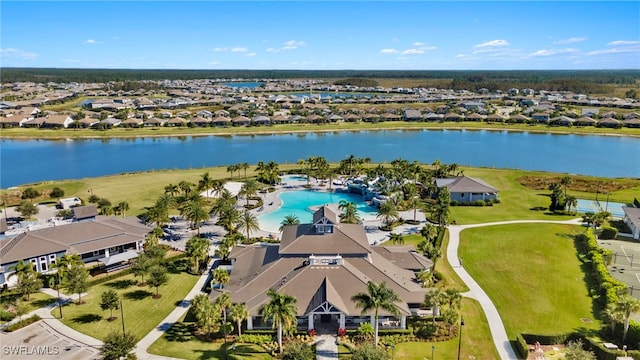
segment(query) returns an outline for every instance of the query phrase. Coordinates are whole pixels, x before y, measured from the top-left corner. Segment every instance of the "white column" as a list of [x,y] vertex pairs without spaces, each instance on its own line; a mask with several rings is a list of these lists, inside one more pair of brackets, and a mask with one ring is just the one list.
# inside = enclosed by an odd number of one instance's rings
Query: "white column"
[[136,252],[140,251],[140,242],[138,241],[136,241]]
[[247,330],[253,330],[253,317],[251,316],[250,315],[247,319]]
[[339,318],[339,327],[341,328],[345,328],[345,315],[344,313],[340,313]]
[[314,329],[314,317],[313,313],[312,313],[308,315],[308,330],[310,330]]
[[109,257],[109,250],[107,247],[105,250],[105,257]]
[[400,322],[400,326],[402,329],[406,329],[406,315],[401,315]]
[[371,315],[370,318],[370,324],[375,328],[376,325],[375,324],[376,318],[375,320],[375,315]]

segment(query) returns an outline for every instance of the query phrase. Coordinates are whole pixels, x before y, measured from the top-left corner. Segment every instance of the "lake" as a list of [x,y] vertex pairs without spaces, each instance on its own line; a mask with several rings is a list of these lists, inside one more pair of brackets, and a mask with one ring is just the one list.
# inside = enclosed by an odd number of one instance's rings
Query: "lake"
[[306,133],[255,135],[110,139],[50,140],[0,140],[0,188],[48,180],[72,179],[146,170],[197,168],[242,163],[255,164],[259,161],[275,161],[281,163],[294,163],[309,156],[323,156],[335,163],[353,153],[356,157],[369,157],[375,162],[387,162],[399,158],[430,164],[435,160],[469,166],[524,169],[612,177],[629,177],[640,178],[640,138],[613,136],[581,135],[563,135],[539,133],[477,130],[383,130],[377,131]]

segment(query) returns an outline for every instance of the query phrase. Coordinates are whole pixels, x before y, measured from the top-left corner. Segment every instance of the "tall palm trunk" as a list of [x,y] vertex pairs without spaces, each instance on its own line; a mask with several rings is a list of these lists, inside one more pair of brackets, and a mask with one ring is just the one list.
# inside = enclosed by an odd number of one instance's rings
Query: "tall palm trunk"
[[283,352],[282,339],[282,334],[283,332],[282,325],[279,321],[278,326],[278,339],[279,353],[281,353]]
[[378,345],[378,333],[379,329],[378,314],[378,308],[376,308],[375,312],[374,321],[375,319],[374,330],[374,343],[377,348]]

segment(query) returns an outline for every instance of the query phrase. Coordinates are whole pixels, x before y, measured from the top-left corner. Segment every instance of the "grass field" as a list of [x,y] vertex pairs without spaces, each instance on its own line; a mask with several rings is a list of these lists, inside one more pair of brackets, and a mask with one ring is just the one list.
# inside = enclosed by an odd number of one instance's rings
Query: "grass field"
[[[212,178],[230,178],[225,166],[182,170],[166,170],[132,173],[76,180],[44,182],[32,185],[36,190],[48,193],[55,185],[65,190],[65,197],[76,196],[87,200],[91,193],[110,200],[114,204],[126,200],[130,206],[129,215],[141,214],[146,206],[151,206],[164,191],[164,187],[170,183],[176,184],[182,180],[196,183],[203,173],[209,172]],[[551,173],[517,170],[463,167],[464,175],[481,178],[500,190],[501,203],[488,207],[471,207],[463,206],[451,207],[450,219],[462,224],[518,219],[539,219],[560,220],[569,219],[576,216],[560,216],[549,213],[547,209],[549,205],[549,190],[532,190],[519,183],[518,178],[525,175],[549,177],[559,175]],[[630,187],[610,194],[610,201],[629,202],[640,193],[640,180],[636,179],[615,179],[630,183]],[[14,205],[19,202],[21,192],[26,186],[2,191],[8,195],[8,205]],[[569,191],[569,194],[584,198],[595,197],[595,193]],[[300,168],[296,164],[280,164],[280,171],[286,171]],[[254,164],[248,169],[247,176],[255,176]],[[611,179],[592,177],[591,181],[611,181]],[[52,200],[45,195],[36,201]],[[235,181],[239,180],[239,175],[235,174]]]
[[0,295],[0,308],[4,309],[8,307],[9,305],[18,301],[22,304],[26,304],[26,311],[27,313],[46,306],[52,303],[56,302],[57,299],[46,294],[42,292],[37,292],[30,295],[30,300],[28,301],[24,300],[19,294],[15,293],[8,293]]
[[[461,234],[459,256],[464,260],[465,268],[487,293],[499,311],[510,339],[514,340],[518,333],[553,334],[583,329],[588,331],[598,329],[599,325],[588,288],[588,279],[583,271],[574,246],[573,235],[584,231],[582,227],[567,225],[545,224],[513,224],[508,225],[466,229]],[[590,319],[591,322],[584,322],[580,319]]]
[[[201,341],[194,337],[190,340],[181,342],[174,341],[170,341],[166,333],[153,343],[147,350],[149,353],[164,356],[193,360],[208,359],[223,359],[225,356],[225,347],[224,342],[220,339],[210,342]],[[255,344],[227,343],[226,351],[229,359],[272,359],[271,355],[265,352],[263,348]],[[189,310],[179,320],[179,322],[191,323],[195,321],[194,317]]]
[[[486,318],[478,302],[465,298],[462,302],[462,308],[461,313],[465,322],[462,332],[460,359],[469,359],[473,357],[476,359],[498,359],[499,356],[493,343],[489,328],[487,324]],[[458,344],[460,340],[457,337],[447,341],[437,342],[413,342],[401,343],[396,346],[393,352],[393,359],[419,360],[430,359],[431,357],[432,346],[434,346],[434,357],[437,359],[456,359],[458,352]],[[339,350],[339,359],[350,359],[351,357],[347,348],[341,347]]]
[[[163,320],[189,292],[195,284],[198,277],[179,270],[184,265],[176,264],[175,270],[168,273],[169,279],[168,285],[161,286],[159,292],[163,297],[153,300],[152,295],[156,293],[154,288],[136,286],[137,281],[132,274],[126,275],[105,283],[93,286],[82,299],[85,303],[81,305],[71,304],[63,307],[63,323],[76,330],[102,340],[111,332],[121,330],[121,322],[120,311],[115,310],[113,315],[119,318],[113,322],[106,321],[111,313],[100,309],[101,294],[108,290],[116,290],[123,302],[125,328],[139,340],[147,334]],[[57,318],[59,314],[56,308],[51,314]]]
[[350,131],[396,129],[459,129],[478,130],[483,129],[499,131],[519,131],[551,133],[592,134],[611,135],[640,136],[640,129],[628,128],[614,129],[591,127],[555,127],[544,125],[506,124],[467,122],[414,122],[394,121],[392,122],[368,123],[353,123],[349,122],[325,124],[286,124],[269,126],[247,127],[215,128],[210,127],[182,128],[169,127],[149,128],[115,128],[106,130],[84,129],[48,129],[26,128],[11,128],[3,129],[0,138],[25,139],[29,138],[48,139],[84,138],[139,137],[166,136],[189,136],[249,134],[265,134],[299,132]]

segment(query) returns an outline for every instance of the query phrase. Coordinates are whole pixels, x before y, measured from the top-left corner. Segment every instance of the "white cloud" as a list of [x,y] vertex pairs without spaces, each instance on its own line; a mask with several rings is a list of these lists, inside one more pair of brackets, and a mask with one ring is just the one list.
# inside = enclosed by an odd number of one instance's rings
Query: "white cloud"
[[419,46],[417,47],[422,46],[425,44],[421,42],[415,42],[411,45],[415,46]]
[[454,57],[456,58],[464,58],[468,57],[467,55],[463,54],[459,54]]
[[229,50],[232,52],[247,52],[248,50],[247,48],[243,47],[234,47]]
[[475,45],[474,48],[490,48],[497,47],[508,46],[511,44],[505,40],[497,39],[498,40],[493,40]]
[[424,52],[424,50],[412,48],[413,49],[408,49],[404,51],[403,51],[401,55],[416,55],[423,54]]
[[245,56],[249,57],[253,57],[257,55],[255,52],[253,52],[245,54]]
[[636,45],[640,45],[640,41],[634,40],[617,40],[615,41],[614,41],[607,43],[607,46],[621,46]]
[[208,64],[213,65],[219,65],[222,63],[218,61],[212,61]]
[[588,39],[585,37],[572,37],[565,39],[556,41],[552,44],[557,45],[565,45],[582,42]]
[[14,58],[26,60],[33,60],[37,58],[39,56],[35,53],[15,48],[3,48],[5,49],[0,49],[0,57],[3,58]]
[[97,42],[96,40],[92,39],[88,39],[83,43],[88,44],[96,44]]
[[81,61],[82,60],[74,59],[61,59],[62,62],[67,63],[80,63]]
[[225,52],[229,50],[228,48],[224,47],[215,47],[217,48],[213,48],[212,51],[217,52]]
[[528,55],[527,57],[542,57],[558,55],[577,52],[579,50],[572,48],[567,48],[565,49],[544,49],[536,51],[535,52]]
[[391,48],[387,48],[385,49],[381,49],[380,52],[382,54],[393,54],[398,53],[398,50]]
[[306,46],[306,43],[303,41],[290,40],[286,42],[282,48],[282,50],[288,50],[297,49],[295,48]]

